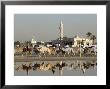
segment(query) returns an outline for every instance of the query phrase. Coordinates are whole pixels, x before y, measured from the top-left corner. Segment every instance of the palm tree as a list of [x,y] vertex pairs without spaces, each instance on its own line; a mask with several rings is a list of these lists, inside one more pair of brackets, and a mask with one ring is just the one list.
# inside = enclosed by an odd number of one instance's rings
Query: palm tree
[[93,40],[93,45],[96,38],[95,34],[94,36],[93,34],[91,37],[91,40]]
[[91,37],[92,33],[91,32],[87,32],[89,33],[86,33],[87,37]]

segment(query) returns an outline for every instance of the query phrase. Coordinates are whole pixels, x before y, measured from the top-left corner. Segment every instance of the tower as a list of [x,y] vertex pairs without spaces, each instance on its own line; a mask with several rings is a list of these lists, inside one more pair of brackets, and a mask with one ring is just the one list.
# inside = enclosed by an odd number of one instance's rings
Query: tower
[[63,40],[63,24],[61,20],[59,28],[60,32],[60,40]]

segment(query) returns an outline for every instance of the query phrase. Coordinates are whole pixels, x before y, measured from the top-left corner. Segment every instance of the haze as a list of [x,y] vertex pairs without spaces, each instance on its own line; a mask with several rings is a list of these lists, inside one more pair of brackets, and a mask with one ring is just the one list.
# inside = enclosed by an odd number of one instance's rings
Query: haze
[[88,32],[92,32],[91,33],[97,36],[97,15],[95,14],[15,14],[14,19],[14,41],[19,41],[23,42],[26,41],[31,41],[32,37],[34,36],[36,41],[45,41],[43,42],[54,40],[58,38],[59,36],[59,29],[60,21],[62,21],[64,25],[64,36],[70,37],[74,37],[76,35],[82,36],[86,36],[87,31]]

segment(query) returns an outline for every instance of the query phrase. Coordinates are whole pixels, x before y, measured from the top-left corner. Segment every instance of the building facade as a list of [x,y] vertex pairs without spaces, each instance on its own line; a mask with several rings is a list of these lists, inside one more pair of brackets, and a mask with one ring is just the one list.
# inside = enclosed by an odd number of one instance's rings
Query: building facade
[[80,44],[84,46],[89,46],[93,45],[93,40],[92,40],[88,38],[80,37],[78,35],[74,37],[74,45],[75,47],[80,45]]
[[72,38],[68,38],[67,36],[65,40],[65,37],[61,40],[57,39],[56,40],[52,40],[52,44],[57,45],[61,43],[63,44],[61,44],[64,48],[65,45],[69,45],[71,47],[79,47],[81,45],[85,46],[89,46],[93,45],[93,41],[88,38],[80,37],[78,35]]

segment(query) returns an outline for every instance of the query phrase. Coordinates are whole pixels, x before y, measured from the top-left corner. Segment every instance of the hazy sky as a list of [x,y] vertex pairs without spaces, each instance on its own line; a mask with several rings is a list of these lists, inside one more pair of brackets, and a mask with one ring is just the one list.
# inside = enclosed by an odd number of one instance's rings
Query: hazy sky
[[86,33],[89,32],[94,33],[92,34],[97,35],[97,15],[95,14],[15,14],[14,19],[14,37],[15,41],[30,41],[34,35],[37,42],[38,41],[50,41],[58,38],[59,36],[59,29],[60,21],[62,21],[64,25],[64,36],[71,37],[73,37],[78,34],[80,36],[86,36]]

